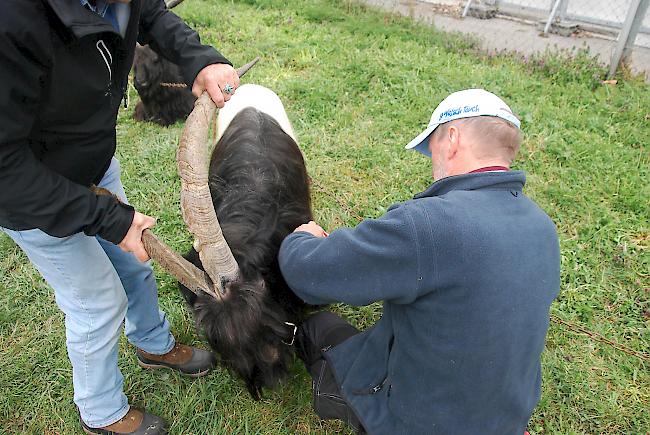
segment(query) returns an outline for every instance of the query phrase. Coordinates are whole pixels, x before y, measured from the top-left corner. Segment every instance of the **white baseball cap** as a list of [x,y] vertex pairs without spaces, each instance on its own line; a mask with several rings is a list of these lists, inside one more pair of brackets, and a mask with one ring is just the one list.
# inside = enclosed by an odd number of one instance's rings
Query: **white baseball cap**
[[482,89],[468,89],[453,93],[446,98],[437,106],[432,115],[428,127],[408,144],[404,149],[413,149],[429,157],[431,153],[428,146],[428,140],[431,133],[441,124],[458,119],[480,116],[492,116],[501,118],[520,128],[520,122],[506,103],[494,94]]

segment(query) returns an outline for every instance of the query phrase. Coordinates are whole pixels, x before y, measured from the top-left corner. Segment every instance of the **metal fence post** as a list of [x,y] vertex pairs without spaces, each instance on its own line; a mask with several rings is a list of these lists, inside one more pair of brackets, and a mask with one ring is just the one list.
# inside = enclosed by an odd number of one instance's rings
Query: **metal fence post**
[[562,0],[556,0],[552,8],[543,31],[544,35],[548,34],[548,32],[554,20],[560,6],[560,4],[564,1]]
[[558,21],[562,21],[566,18],[569,0],[561,0],[557,13]]
[[[477,13],[476,11],[473,16],[484,19],[491,18],[495,16],[497,9],[497,0],[484,0],[474,7],[479,9]],[[466,17],[473,5],[473,0],[468,0],[461,15],[462,19]]]
[[632,51],[635,40],[650,4],[650,0],[632,0],[626,19],[619,34],[617,46],[611,59],[608,77],[611,78],[616,72],[621,62],[626,62]]
[[468,0],[466,5],[462,14],[462,17],[465,18],[471,6],[472,2],[472,0]]

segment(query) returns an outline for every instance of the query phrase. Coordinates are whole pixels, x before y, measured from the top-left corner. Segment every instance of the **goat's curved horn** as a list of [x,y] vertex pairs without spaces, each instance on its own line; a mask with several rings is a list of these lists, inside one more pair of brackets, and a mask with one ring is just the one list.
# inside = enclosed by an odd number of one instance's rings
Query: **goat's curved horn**
[[240,67],[237,71],[238,75],[240,78],[244,76],[260,59],[259,55],[258,57],[255,58],[250,62]]
[[218,289],[219,296],[223,295],[225,283],[236,279],[239,273],[239,268],[223,235],[215,212],[208,184],[207,144],[209,127],[216,112],[216,107],[208,93],[204,92],[197,100],[194,108],[188,117],[181,138],[177,153],[177,159],[178,169],[181,180],[181,209],[183,218],[189,230],[197,240],[196,247],[204,269]]
[[[224,297],[225,283],[236,280],[239,274],[239,267],[224,237],[215,212],[208,184],[207,144],[209,127],[217,109],[208,93],[204,92],[197,100],[194,108],[188,117],[181,137],[177,153],[178,170],[181,180],[181,209],[183,218],[197,242],[195,245],[204,268],[216,288],[217,297]],[[256,59],[237,70],[240,78],[260,59]]]
[[151,258],[155,260],[166,270],[174,276],[177,280],[191,291],[198,295],[202,292],[208,293],[214,297],[218,298],[212,282],[208,275],[202,270],[182,257],[160,240],[149,230],[144,230],[142,237],[142,241],[145,249]]
[[[142,242],[146,251],[151,258],[155,260],[181,283],[194,293],[200,296],[201,292],[205,292],[217,297],[213,284],[208,275],[203,271],[182,257],[154,235],[150,230],[146,229],[142,235]],[[97,195],[108,196],[112,197],[117,203],[122,201],[116,195],[104,188],[93,185],[89,189]]]

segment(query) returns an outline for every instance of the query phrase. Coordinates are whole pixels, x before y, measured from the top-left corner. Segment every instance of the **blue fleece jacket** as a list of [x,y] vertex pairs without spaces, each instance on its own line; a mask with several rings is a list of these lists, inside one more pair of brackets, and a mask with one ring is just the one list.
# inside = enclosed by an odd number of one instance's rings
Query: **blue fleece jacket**
[[382,218],[365,220],[353,229],[338,229],[325,239],[303,232],[292,233],[283,241],[279,256],[281,271],[295,293],[309,304],[341,302],[359,306],[384,300],[383,316],[374,326],[325,352],[344,396],[370,434],[522,434],[540,397],[541,377],[540,357],[549,323],[549,307],[559,290],[560,258],[556,226],[542,210],[521,192],[526,180],[523,172],[486,172],[449,177],[438,181],[412,200],[392,206]]

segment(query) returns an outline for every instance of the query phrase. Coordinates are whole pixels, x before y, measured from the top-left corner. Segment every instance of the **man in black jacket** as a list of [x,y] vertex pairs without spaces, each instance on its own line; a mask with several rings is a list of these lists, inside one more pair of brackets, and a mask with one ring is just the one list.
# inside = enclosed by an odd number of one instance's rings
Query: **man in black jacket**
[[[149,263],[147,255],[141,243],[142,231],[154,225],[154,219],[137,212],[127,204],[119,176],[119,164],[115,157],[117,112],[126,92],[136,41],[150,46],[181,67],[186,82],[197,95],[206,90],[220,108],[240,83],[229,61],[212,48],[201,44],[198,35],[167,9],[162,0],[3,0],[0,4],[0,192],[0,228],[20,246],[55,291],[56,302],[65,313],[68,354],[73,368],[74,399],[79,409],[82,427],[88,433],[165,433],[164,422],[156,416],[130,408],[122,389],[122,377],[117,366],[119,333],[125,319],[127,339],[136,346],[139,363],[146,368],[170,367],[194,377],[207,373],[214,361],[211,353],[176,343],[163,312],[158,310],[156,283]],[[93,184],[109,189],[121,197],[122,203],[105,196],[97,196],[88,189]]]

